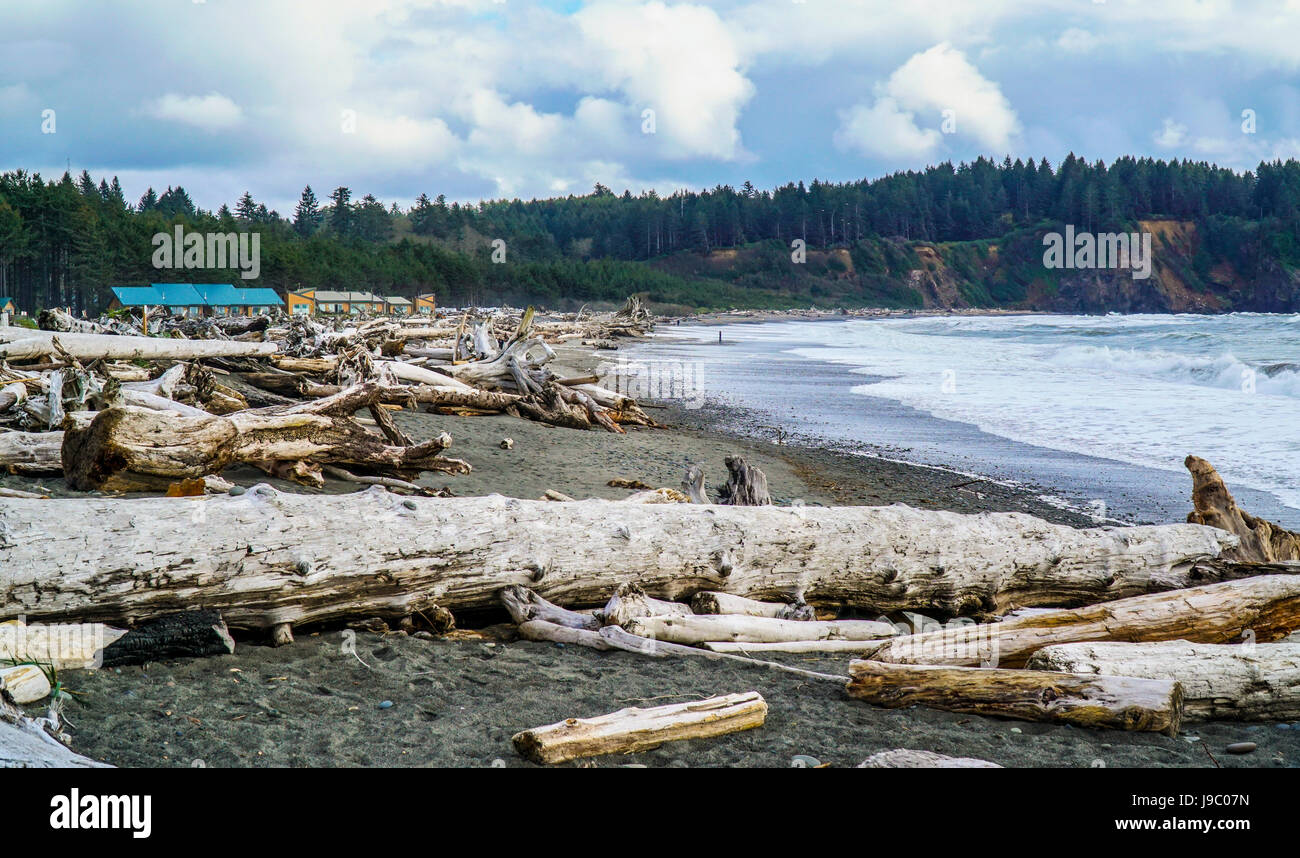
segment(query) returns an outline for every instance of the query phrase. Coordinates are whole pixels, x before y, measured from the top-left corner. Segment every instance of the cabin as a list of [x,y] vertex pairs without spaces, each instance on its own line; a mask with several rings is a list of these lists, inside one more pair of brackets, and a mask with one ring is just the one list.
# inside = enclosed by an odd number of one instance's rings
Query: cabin
[[413,306],[411,301],[401,296],[387,296],[383,298],[384,306],[384,313],[388,315],[401,316],[411,315],[413,311]]
[[317,291],[314,297],[317,312],[324,314],[343,315],[353,315],[363,313],[382,314],[384,310],[384,299],[369,292]]
[[7,313],[11,316],[16,316],[19,312],[16,302],[10,297],[0,297],[0,313]]
[[164,308],[170,313],[193,317],[197,317],[202,314],[204,307],[203,299],[191,284],[153,284],[149,286],[130,286],[110,287],[113,297],[109,305],[110,311],[126,308]]
[[434,293],[425,293],[416,297],[414,307],[415,314],[431,315],[436,311],[436,302]]
[[257,287],[245,288],[236,287],[230,284],[196,284],[195,288],[203,299],[206,314],[216,316],[241,315],[253,315],[267,313],[274,309],[284,307],[285,303],[273,289]]
[[316,290],[311,289],[299,291],[289,291],[286,295],[286,301],[287,311],[292,315],[303,315],[310,316],[315,314],[316,304],[315,294]]

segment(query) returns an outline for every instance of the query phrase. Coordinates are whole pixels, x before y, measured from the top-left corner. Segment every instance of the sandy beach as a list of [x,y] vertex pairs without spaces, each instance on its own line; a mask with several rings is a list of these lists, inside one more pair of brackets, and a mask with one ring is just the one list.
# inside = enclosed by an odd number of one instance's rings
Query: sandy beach
[[[234,655],[63,675],[72,699],[65,711],[77,751],[119,766],[524,766],[509,740],[518,731],[568,718],[749,690],[762,692],[771,709],[763,728],[716,739],[673,743],[651,751],[575,764],[593,766],[790,766],[794,755],[809,755],[832,766],[854,766],[876,751],[904,747],[986,759],[1007,766],[1294,766],[1300,763],[1300,725],[1221,723],[1192,725],[1180,736],[1079,729],[961,715],[925,709],[884,710],[849,699],[841,686],[764,668],[691,659],[656,659],[516,640],[503,611],[458,617],[460,629],[447,638],[331,627],[303,630],[293,645],[272,649],[263,635],[241,635]],[[495,493],[532,499],[551,489],[573,497],[625,498],[631,491],[606,485],[614,477],[677,487],[688,464],[703,464],[712,486],[724,480],[723,457],[740,454],[766,473],[775,502],[838,505],[899,503],[964,512],[1018,511],[1077,526],[1089,526],[1088,516],[1042,501],[1037,492],[990,484],[972,485],[954,473],[793,443],[778,444],[722,430],[737,423],[737,412],[719,405],[693,409],[668,405],[652,411],[661,429],[631,429],[627,435],[562,429],[504,416],[452,417],[398,411],[396,422],[418,441],[445,430],[455,438],[449,453],[470,461],[475,470],[464,476],[426,475],[422,482],[463,496]],[[784,656],[778,660],[827,673],[846,674],[849,657]],[[602,358],[566,348],[560,371],[584,372]],[[258,471],[235,468],[224,476],[244,486],[267,480]],[[1224,755],[1223,746],[1238,741],[1256,742],[1259,750],[1244,756]],[[349,492],[357,487],[331,481],[324,491]],[[36,482],[9,477],[5,484],[30,487]]]

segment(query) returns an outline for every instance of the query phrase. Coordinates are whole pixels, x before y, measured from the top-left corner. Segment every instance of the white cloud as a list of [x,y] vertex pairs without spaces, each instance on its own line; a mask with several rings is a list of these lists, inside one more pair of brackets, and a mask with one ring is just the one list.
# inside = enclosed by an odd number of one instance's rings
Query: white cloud
[[146,112],[157,119],[184,123],[208,131],[215,131],[234,127],[243,120],[242,109],[230,98],[217,92],[213,92],[203,96],[184,96],[173,93],[166,94],[146,106]]
[[897,160],[927,157],[938,147],[941,136],[938,130],[918,128],[913,113],[901,110],[893,98],[887,96],[877,99],[872,106],[860,104],[840,113],[841,124],[834,137],[835,143],[841,149],[858,151],[865,155]]
[[1152,136],[1156,145],[1167,148],[1178,147],[1186,141],[1188,129],[1186,125],[1180,124],[1169,118],[1163,120],[1163,128]]
[[1077,54],[1084,54],[1092,52],[1100,44],[1100,40],[1090,32],[1079,28],[1069,28],[1063,32],[1056,42],[1057,47],[1068,53]]
[[928,154],[938,147],[942,135],[933,127],[922,128],[915,118],[918,113],[928,115],[936,126],[947,111],[951,111],[956,134],[972,137],[980,144],[997,153],[1009,151],[1021,128],[1016,112],[996,84],[984,78],[962,53],[944,42],[912,57],[892,74],[887,81],[875,88],[876,101],[870,106],[861,104],[841,113],[841,125],[834,138],[841,148],[855,148],[869,154],[903,156]]

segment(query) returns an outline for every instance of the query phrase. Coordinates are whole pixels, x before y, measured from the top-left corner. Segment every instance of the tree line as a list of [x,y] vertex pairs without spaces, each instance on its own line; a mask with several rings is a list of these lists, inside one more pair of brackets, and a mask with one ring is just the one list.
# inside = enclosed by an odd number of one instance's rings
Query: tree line
[[[712,279],[662,261],[682,252],[701,254],[759,243],[787,246],[797,238],[811,248],[859,248],[869,241],[969,242],[995,239],[1048,223],[1072,223],[1085,232],[1128,228],[1137,219],[1168,217],[1206,223],[1227,252],[1245,224],[1263,224],[1284,263],[1300,255],[1300,161],[1262,162],[1255,171],[1238,172],[1204,162],[1122,157],[1108,165],[1070,155],[1054,168],[1046,159],[952,162],[855,182],[792,182],[771,190],[720,185],[709,190],[619,195],[599,183],[591,193],[543,200],[494,200],[469,205],[423,194],[407,210],[340,186],[321,199],[307,186],[292,214],[284,216],[246,193],[230,207],[205,211],[178,185],[128,202],[116,177],[97,181],[86,172],[49,181],[24,169],[0,174],[0,295],[12,297],[26,310],[58,305],[96,313],[108,303],[108,287],[168,280],[230,282],[232,271],[160,271],[152,267],[152,235],[180,226],[198,232],[259,231],[262,235],[262,276],[245,284],[281,289],[350,289],[405,295],[434,292],[443,303],[536,302],[556,306],[591,301],[618,301],[629,292],[643,292],[662,302],[714,306],[771,306],[803,300],[766,276]],[[491,241],[505,241],[506,264],[494,264]]]

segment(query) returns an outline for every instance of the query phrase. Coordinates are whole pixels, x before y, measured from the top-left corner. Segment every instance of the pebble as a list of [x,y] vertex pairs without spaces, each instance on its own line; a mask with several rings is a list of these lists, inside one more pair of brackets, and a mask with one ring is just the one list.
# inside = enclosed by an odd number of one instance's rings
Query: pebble
[[1283,730],[1288,730],[1292,729],[1291,725],[1287,723],[1276,723],[1276,729]]
[[394,705],[392,701],[386,700],[379,703],[378,706],[379,709],[389,709]]
[[229,496],[239,496],[244,494],[247,490],[244,486],[234,485],[228,491]]
[[1232,743],[1225,748],[1226,752],[1234,754],[1245,754],[1255,751],[1257,747],[1256,743],[1250,742]]
[[1023,732],[1021,728],[1015,727],[1011,728],[1010,727],[1010,732],[1014,733],[1019,734]]
[[821,766],[821,761],[814,757],[806,755],[795,755],[792,759],[791,766],[797,768],[815,768]]
[[409,499],[402,502],[402,506],[409,510],[416,510],[418,507],[415,501]]

